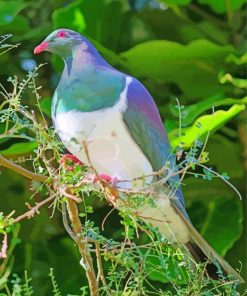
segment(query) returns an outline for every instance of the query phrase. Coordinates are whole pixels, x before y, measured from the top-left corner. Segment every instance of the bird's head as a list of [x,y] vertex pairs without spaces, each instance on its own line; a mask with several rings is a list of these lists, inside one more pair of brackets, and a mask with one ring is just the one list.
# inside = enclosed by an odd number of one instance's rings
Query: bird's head
[[59,29],[54,31],[45,38],[45,40],[34,49],[34,54],[38,54],[44,51],[47,51],[58,54],[62,57],[66,57],[66,56],[70,55],[74,48],[78,46],[79,45],[83,46],[86,50],[89,45],[89,43],[87,39],[83,37],[80,33],[67,29]]

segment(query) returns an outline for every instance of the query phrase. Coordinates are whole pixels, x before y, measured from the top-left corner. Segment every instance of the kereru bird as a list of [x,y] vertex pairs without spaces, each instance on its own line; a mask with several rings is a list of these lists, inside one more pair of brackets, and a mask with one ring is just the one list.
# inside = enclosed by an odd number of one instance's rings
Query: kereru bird
[[[49,51],[58,55],[64,60],[65,66],[60,81],[52,98],[52,117],[57,133],[68,150],[82,162],[88,163],[88,155],[93,166],[99,174],[106,174],[119,180],[126,180],[117,184],[120,187],[127,189],[133,186],[131,180],[143,176],[150,176],[145,178],[145,184],[150,184],[153,180],[152,173],[159,171],[168,161],[173,169],[175,163],[164,127],[154,100],[144,86],[135,78],[121,72],[109,65],[98,52],[91,42],[77,32],[67,29],[58,29],[50,34],[42,43],[35,48],[34,53],[37,54],[43,51]],[[166,198],[166,193],[155,199],[158,207],[146,206],[141,209],[141,215],[147,221],[157,227],[162,235],[170,240],[184,244],[188,250],[197,262],[208,262],[206,266],[207,274],[213,278],[218,278],[218,266],[221,266],[223,274],[232,274],[239,282],[243,281],[236,271],[221,257],[213,249],[194,228],[186,212],[183,196],[180,187],[175,185],[177,187],[172,198]],[[179,183],[178,179],[174,177],[169,182]],[[82,143],[87,143],[87,154],[85,148]],[[136,181],[134,186],[139,186]]]

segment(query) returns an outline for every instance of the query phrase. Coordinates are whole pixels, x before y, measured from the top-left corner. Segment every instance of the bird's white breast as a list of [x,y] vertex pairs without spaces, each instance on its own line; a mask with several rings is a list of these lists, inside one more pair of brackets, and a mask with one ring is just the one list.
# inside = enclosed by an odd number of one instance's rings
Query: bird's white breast
[[[111,108],[90,112],[82,112],[74,110],[57,114],[55,120],[55,126],[59,136],[68,150],[84,163],[89,164],[89,159],[85,152],[85,145],[86,145],[91,163],[98,173],[104,173],[125,180],[129,180],[152,173],[152,167],[147,158],[131,136],[122,118],[122,113],[126,107],[126,97],[128,86],[132,79],[128,77],[125,89],[123,91],[117,104]],[[118,183],[120,187],[131,187],[131,182]],[[147,184],[151,182],[152,177],[146,179]]]
[[[87,164],[91,163],[98,173],[102,173],[117,177],[123,180],[131,180],[143,176],[150,175],[153,171],[151,164],[140,148],[131,136],[122,118],[122,112],[127,108],[126,103],[126,96],[129,85],[132,79],[128,77],[125,89],[123,91],[118,102],[114,107],[102,110],[91,112],[82,112],[74,110],[57,114],[54,120],[55,126],[60,138],[70,152],[83,162]],[[153,208],[149,206],[140,209],[140,215],[147,221],[156,226],[164,237],[183,242],[188,241],[188,229],[170,204],[170,200],[163,196],[157,202],[157,207]],[[133,182],[128,181],[118,183],[118,187],[129,188],[133,187]],[[144,182],[140,180],[134,183],[136,187],[143,187]],[[153,177],[146,177],[145,184],[151,183]],[[85,144],[88,151],[88,156],[85,150]]]

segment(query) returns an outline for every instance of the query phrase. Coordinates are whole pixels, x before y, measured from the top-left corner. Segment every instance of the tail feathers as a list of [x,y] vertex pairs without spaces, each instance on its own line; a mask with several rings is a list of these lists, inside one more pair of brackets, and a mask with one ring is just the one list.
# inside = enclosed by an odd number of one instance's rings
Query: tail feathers
[[[206,263],[206,272],[208,276],[214,279],[220,279],[220,274],[225,277],[229,275],[233,277],[240,283],[245,283],[242,277],[216,252],[198,232],[189,222],[188,224],[191,238],[190,241],[185,244],[190,253],[197,263]],[[220,268],[222,270],[219,270],[219,266]]]
[[[205,274],[206,272],[206,275],[216,280],[220,279],[219,274],[219,269],[217,265],[216,267],[216,263],[211,262],[205,254],[196,243],[195,243],[191,241],[185,244],[185,245],[194,259],[197,263],[206,263],[205,270],[206,268]],[[221,272],[224,277],[228,276],[227,275],[227,272],[221,265]]]
[[206,263],[206,272],[208,276],[214,279],[220,279],[220,274],[219,268],[220,266],[222,276],[226,276],[229,275],[235,278],[240,284],[245,282],[241,276],[215,251],[199,233],[188,220],[187,220],[176,206],[174,206],[176,210],[180,216],[184,221],[186,223],[190,233],[190,241],[185,244],[185,245],[192,256],[198,263],[202,262]]

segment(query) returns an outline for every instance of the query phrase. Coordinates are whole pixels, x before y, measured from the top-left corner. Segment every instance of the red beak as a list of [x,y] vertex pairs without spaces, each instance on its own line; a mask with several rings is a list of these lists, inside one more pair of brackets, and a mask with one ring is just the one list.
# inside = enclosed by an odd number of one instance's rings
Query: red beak
[[48,46],[50,44],[48,42],[44,42],[42,43],[36,47],[35,46],[34,53],[34,54],[38,54],[45,50]]

